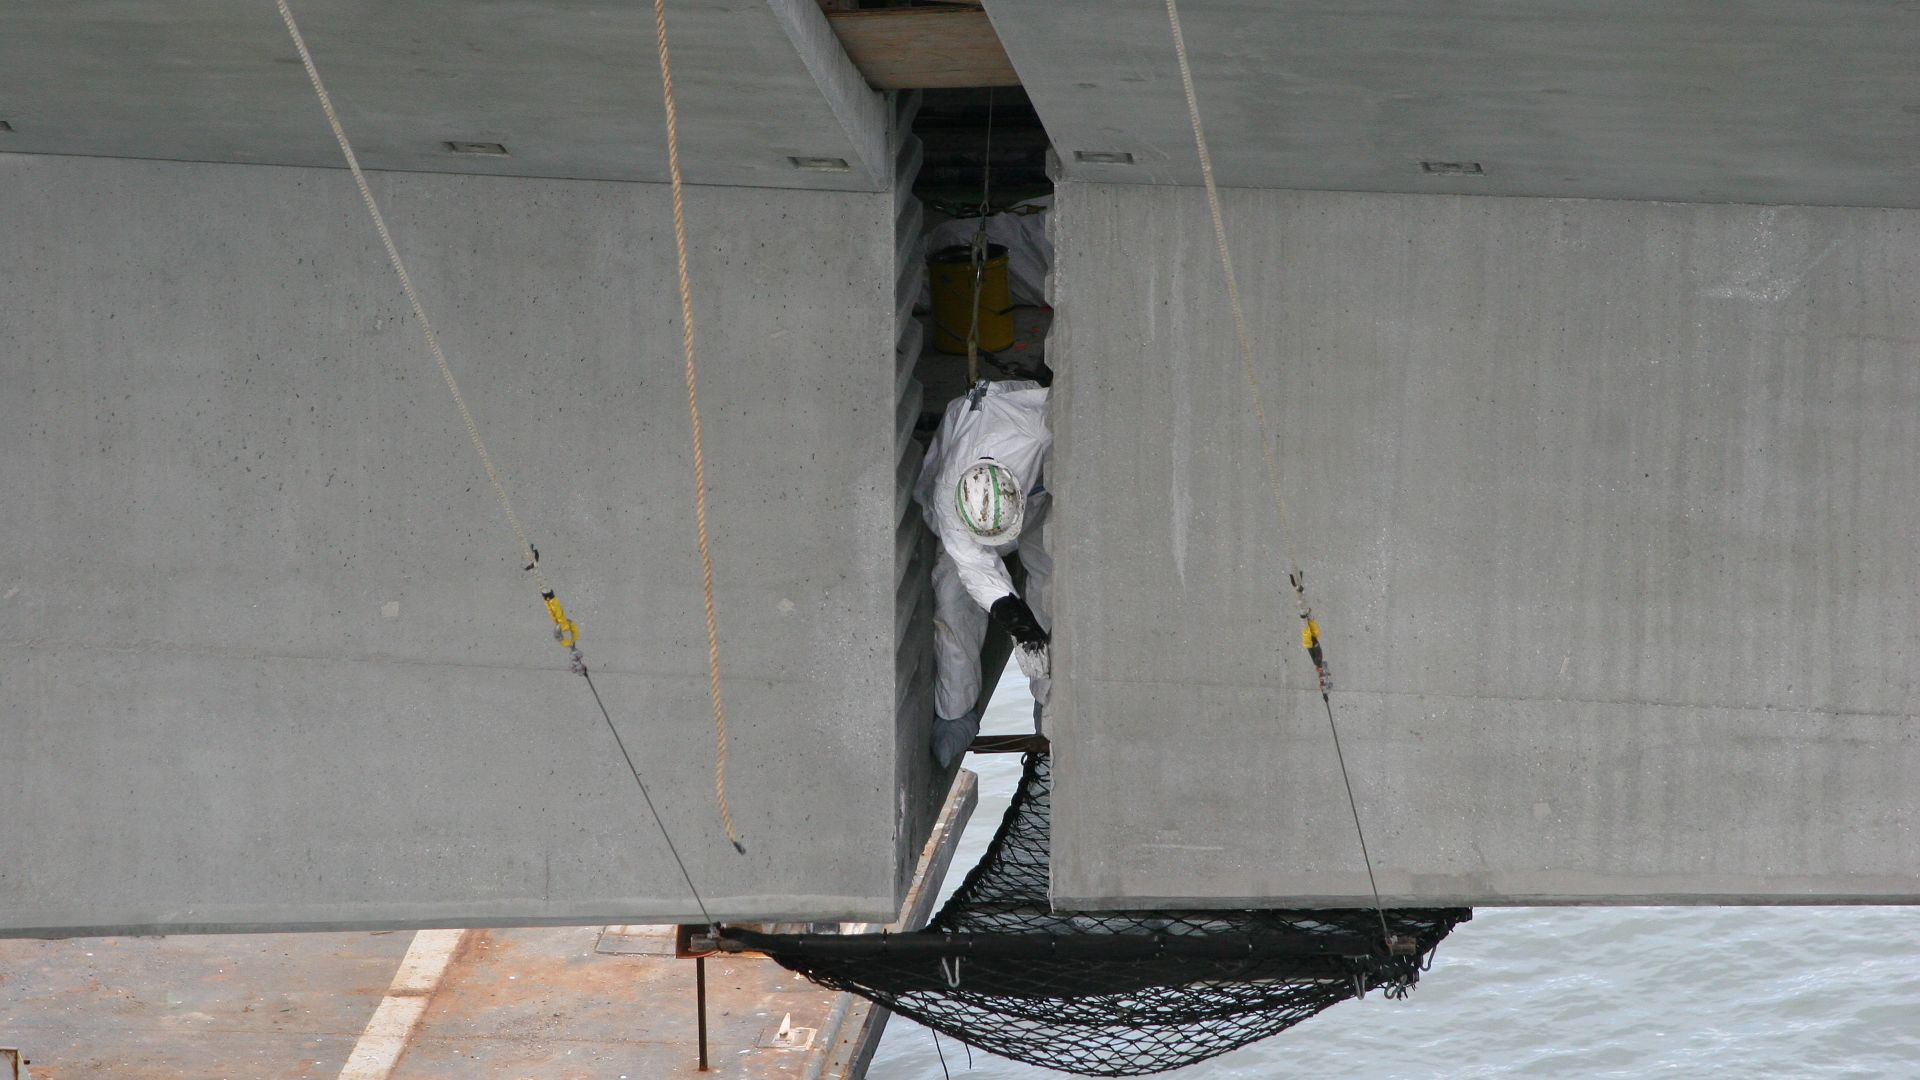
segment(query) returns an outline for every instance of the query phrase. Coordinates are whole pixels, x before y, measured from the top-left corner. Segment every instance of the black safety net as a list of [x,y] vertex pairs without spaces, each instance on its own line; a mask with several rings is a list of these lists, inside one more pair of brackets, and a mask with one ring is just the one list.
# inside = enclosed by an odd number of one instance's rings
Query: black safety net
[[1039,1066],[1092,1076],[1139,1076],[1185,1066],[1278,1033],[1341,1001],[1378,989],[1397,997],[1409,991],[1440,940],[1472,912],[1462,908],[1388,910],[1383,916],[1373,909],[1062,911],[1049,907],[1050,767],[1046,754],[1028,754],[1020,787],[983,859],[925,930],[900,934],[763,934],[729,928],[721,932],[827,988],[855,993],[974,1047]]

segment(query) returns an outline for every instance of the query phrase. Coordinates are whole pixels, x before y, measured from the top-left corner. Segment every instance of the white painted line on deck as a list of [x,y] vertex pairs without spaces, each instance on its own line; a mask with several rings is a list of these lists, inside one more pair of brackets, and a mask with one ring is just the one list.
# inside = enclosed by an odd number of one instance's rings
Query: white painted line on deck
[[425,930],[417,932],[386,993],[339,1074],[339,1080],[388,1080],[422,1020],[431,996],[439,985],[466,932],[462,930]]

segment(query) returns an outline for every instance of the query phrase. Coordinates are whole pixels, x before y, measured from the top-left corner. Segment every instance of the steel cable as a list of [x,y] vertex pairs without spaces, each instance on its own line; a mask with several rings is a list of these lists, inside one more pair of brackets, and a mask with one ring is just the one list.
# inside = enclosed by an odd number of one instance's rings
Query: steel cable
[[[1226,283],[1242,363],[1251,401],[1258,420],[1261,444],[1278,519],[1277,535],[1282,553],[1292,550],[1287,533],[1287,518],[1274,436],[1263,401],[1253,355],[1244,307],[1231,257],[1210,153],[1204,132],[1191,67],[1176,0],[1165,2],[1220,261]],[[1322,697],[1358,839],[1384,938],[1391,938],[1355,798],[1322,670]],[[1310,620],[1303,605],[1302,619]],[[1312,627],[1317,644],[1317,627]],[[1295,569],[1296,589],[1299,580]]]
[[[459,411],[472,444],[527,561],[525,569],[532,574],[551,611],[557,611],[554,594],[540,568],[538,552],[525,532],[445,355],[437,335],[407,271],[332,100],[287,0],[275,0],[276,6],[293,43],[402,288],[410,304],[445,383]],[[653,819],[676,862],[703,917],[712,922],[703,899],[680,856],[678,850],[577,650],[573,650],[575,668],[584,678],[607,726],[628,765]],[[556,614],[556,626],[564,617]]]

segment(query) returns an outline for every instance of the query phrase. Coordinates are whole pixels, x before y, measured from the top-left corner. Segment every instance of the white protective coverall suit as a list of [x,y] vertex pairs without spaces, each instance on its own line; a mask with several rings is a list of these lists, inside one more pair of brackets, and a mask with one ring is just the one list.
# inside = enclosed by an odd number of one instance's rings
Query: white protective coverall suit
[[[981,690],[980,653],[994,602],[1015,595],[1015,588],[1001,556],[1017,550],[1027,576],[1022,596],[1042,631],[1050,631],[1051,558],[1044,545],[1043,530],[1050,500],[1042,482],[1043,462],[1052,440],[1046,424],[1047,390],[1034,381],[1013,380],[985,383],[950,403],[929,447],[914,491],[926,522],[941,542],[933,573],[935,650],[937,670],[935,752],[945,766],[958,758],[978,730],[979,716],[975,709]],[[963,473],[983,459],[992,459],[1013,475],[1025,495],[1020,532],[1011,540],[995,545],[973,534],[962,521],[953,495]],[[1030,678],[1037,723],[1050,691],[1050,677]]]

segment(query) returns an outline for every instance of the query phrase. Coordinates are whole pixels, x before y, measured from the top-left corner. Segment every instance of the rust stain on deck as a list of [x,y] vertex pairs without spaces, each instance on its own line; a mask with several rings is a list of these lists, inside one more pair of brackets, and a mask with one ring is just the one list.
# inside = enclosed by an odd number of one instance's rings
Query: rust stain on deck
[[[36,1080],[169,1080],[228,1077],[238,1080],[334,1080],[389,986],[413,935],[356,933],[0,941],[0,1013],[8,1040],[22,1046]],[[469,1080],[528,1077],[550,1080],[696,1077],[694,961],[663,956],[596,953],[601,927],[470,931],[465,935],[393,1075],[394,1080]],[[821,1027],[834,997],[763,959],[718,957],[708,960],[711,1077],[802,1080],[821,1048],[801,1052],[756,1046],[790,1012],[797,1027]]]

